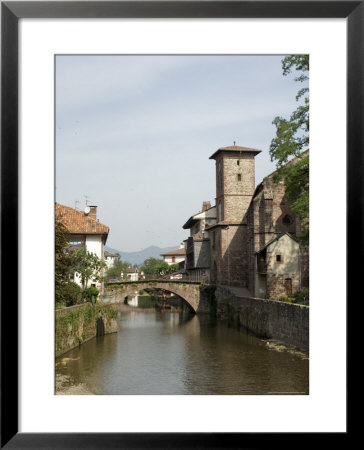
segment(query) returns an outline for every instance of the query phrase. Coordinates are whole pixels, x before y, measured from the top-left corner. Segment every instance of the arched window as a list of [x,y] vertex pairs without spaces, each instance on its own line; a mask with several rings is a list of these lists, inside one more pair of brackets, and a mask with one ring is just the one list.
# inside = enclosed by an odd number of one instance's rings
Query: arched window
[[283,218],[283,220],[282,220],[284,225],[288,225],[287,226],[292,224],[293,223],[293,219],[290,215],[286,214]]

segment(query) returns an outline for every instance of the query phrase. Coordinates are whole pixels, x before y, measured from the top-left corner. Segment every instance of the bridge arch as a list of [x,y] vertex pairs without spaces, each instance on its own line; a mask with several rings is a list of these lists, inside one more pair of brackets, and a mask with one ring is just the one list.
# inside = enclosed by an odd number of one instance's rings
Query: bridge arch
[[125,297],[128,296],[134,295],[141,290],[158,289],[173,293],[182,298],[191,308],[195,312],[199,312],[206,309],[200,287],[202,283],[196,282],[177,281],[167,280],[142,280],[138,281],[130,281],[115,283],[110,283],[106,284],[107,292],[113,294],[115,297],[117,302],[123,302]]

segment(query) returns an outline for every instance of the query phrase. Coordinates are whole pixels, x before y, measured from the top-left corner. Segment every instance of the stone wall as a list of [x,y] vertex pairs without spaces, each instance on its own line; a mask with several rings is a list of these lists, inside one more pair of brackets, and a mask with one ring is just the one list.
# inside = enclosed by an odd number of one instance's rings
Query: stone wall
[[273,339],[295,347],[304,351],[309,351],[309,307],[300,305],[268,300],[246,297],[242,297],[233,293],[229,289],[218,286],[215,292],[216,312],[218,318],[227,320],[245,328],[262,338]]
[[118,328],[117,323],[117,312],[112,305],[93,305],[90,303],[83,304],[57,310],[55,314],[55,356],[57,357],[87,341],[96,336],[116,332]]
[[212,275],[211,282],[217,284],[247,287],[249,281],[248,277],[249,257],[249,249],[246,243],[248,237],[246,224],[238,224],[237,225],[221,226],[214,227],[212,231],[213,241],[211,248],[211,261]]
[[209,268],[210,266],[210,259],[211,261],[210,252],[210,242],[207,238],[203,240],[195,241],[194,244],[194,267],[197,268]]

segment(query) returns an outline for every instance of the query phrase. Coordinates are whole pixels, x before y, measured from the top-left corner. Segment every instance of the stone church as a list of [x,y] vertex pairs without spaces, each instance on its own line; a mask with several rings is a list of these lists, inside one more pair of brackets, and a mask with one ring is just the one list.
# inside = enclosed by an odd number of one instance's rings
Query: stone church
[[308,286],[308,249],[301,246],[298,239],[302,233],[300,222],[296,214],[291,209],[285,194],[284,181],[275,182],[273,173],[264,178],[262,182],[255,187],[255,158],[262,150],[240,146],[234,145],[217,149],[209,158],[216,161],[216,205],[213,209],[214,221],[197,223],[201,213],[192,216],[182,228],[190,228],[191,235],[185,242],[188,249],[185,268],[189,278],[196,279],[196,273],[200,273],[201,269],[197,264],[193,254],[197,252],[197,244],[203,242],[206,249],[204,253],[204,279],[210,283],[245,288],[247,295],[254,297],[274,299],[291,294]]

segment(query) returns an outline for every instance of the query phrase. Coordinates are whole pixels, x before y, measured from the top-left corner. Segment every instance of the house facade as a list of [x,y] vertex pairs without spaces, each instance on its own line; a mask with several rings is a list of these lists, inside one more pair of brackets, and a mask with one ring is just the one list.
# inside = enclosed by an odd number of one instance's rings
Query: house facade
[[295,292],[302,288],[302,283],[300,278],[302,271],[302,258],[300,246],[296,238],[288,233],[282,233],[273,238],[265,244],[266,245],[255,253],[256,263],[254,286],[255,297],[260,298],[267,298],[278,299],[282,296],[290,296]]
[[164,262],[168,263],[170,265],[174,264],[178,264],[183,261],[185,260],[185,251],[184,244],[181,244],[179,248],[162,254],[159,256],[162,256]]
[[[104,260],[104,248],[109,232],[109,227],[99,222],[97,218],[97,206],[92,206],[86,207],[84,211],[79,210],[57,203],[55,205],[55,218],[62,223],[68,232],[69,244],[70,251],[85,247],[87,251],[95,254],[100,260]],[[95,286],[103,291],[103,283],[98,281],[89,280],[88,286]],[[74,281],[81,286],[81,280],[79,274],[74,274]],[[103,272],[99,273],[102,277]]]
[[119,255],[111,253],[105,250],[104,251],[104,260],[107,266],[107,269],[113,267],[118,260],[119,259]]
[[216,222],[216,206],[211,207],[211,203],[208,201],[204,201],[200,212],[190,217],[183,226],[183,229],[190,229],[190,236],[184,241],[185,247],[185,255],[184,274],[187,279],[191,281],[200,281],[208,283],[210,282],[210,268],[211,264],[210,241],[209,234],[206,228],[215,224]]
[[127,281],[138,281],[139,279],[139,269],[134,267],[128,267],[126,277],[127,275]]

